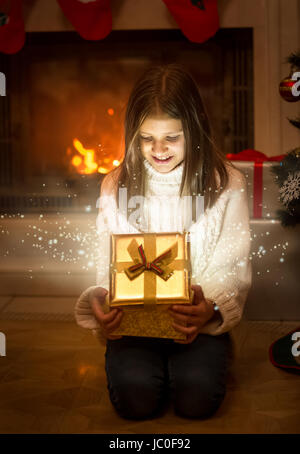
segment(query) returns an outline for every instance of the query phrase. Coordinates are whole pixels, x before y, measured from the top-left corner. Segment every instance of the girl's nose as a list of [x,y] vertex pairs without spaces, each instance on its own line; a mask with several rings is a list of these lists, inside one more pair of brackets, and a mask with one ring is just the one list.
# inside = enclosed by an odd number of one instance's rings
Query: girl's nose
[[165,142],[161,141],[154,141],[152,147],[153,152],[160,154],[158,153],[161,153],[162,154],[168,150],[167,145]]

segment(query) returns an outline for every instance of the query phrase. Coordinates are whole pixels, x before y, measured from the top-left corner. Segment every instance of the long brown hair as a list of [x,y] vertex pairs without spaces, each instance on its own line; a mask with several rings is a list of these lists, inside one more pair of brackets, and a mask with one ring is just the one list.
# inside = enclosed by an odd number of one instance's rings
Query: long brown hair
[[[193,78],[182,66],[173,63],[148,68],[138,80],[132,90],[128,102],[125,117],[125,156],[121,165],[111,173],[117,176],[119,187],[126,187],[128,200],[135,195],[145,195],[145,170],[143,164],[144,157],[141,153],[139,131],[141,125],[148,115],[155,113],[165,113],[173,118],[181,120],[185,139],[185,154],[184,165],[179,195],[204,195],[204,208],[212,207],[227,185],[229,178],[225,164],[226,158],[217,147],[211,137],[211,131],[207,114],[198,88]],[[119,206],[119,195],[117,190],[117,202]]]

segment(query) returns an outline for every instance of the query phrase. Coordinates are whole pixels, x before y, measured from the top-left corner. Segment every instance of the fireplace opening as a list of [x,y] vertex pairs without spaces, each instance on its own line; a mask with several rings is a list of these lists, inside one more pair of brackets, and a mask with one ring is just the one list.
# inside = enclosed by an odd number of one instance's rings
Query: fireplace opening
[[74,32],[29,33],[24,48],[13,56],[0,55],[0,70],[6,74],[7,96],[0,98],[0,212],[5,213],[34,212],[95,212],[100,183],[105,174],[123,161],[123,120],[129,92],[137,78],[149,64],[176,62],[183,64],[192,74],[199,86],[208,113],[216,143],[224,153],[236,153],[246,148],[253,148],[253,40],[251,28],[219,29],[213,38],[202,44],[190,43],[179,30],[113,31],[104,41],[94,42],[84,41]]

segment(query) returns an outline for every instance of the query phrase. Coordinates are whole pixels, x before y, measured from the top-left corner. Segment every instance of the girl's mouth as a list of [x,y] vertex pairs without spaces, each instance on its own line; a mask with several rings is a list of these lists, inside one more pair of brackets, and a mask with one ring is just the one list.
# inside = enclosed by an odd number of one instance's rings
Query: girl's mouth
[[171,160],[173,156],[171,156],[166,159],[165,158],[161,159],[158,158],[154,156],[152,156],[152,157],[156,163],[161,164],[165,164],[169,162],[171,161],[169,160]]

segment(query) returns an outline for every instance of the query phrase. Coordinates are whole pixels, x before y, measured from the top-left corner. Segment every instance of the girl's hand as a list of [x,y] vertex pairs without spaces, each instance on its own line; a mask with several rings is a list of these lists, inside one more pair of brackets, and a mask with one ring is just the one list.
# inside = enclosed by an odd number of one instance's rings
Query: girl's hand
[[105,299],[107,294],[107,290],[101,287],[97,287],[94,291],[92,295],[91,302],[91,306],[95,317],[101,326],[104,337],[107,339],[113,340],[123,338],[119,335],[113,335],[112,332],[119,327],[123,316],[123,311],[119,308],[115,308],[106,313],[103,310]]
[[201,286],[197,285],[192,285],[191,287],[194,291],[194,297],[192,305],[185,305],[179,304],[170,306],[169,310],[171,315],[174,319],[173,325],[176,330],[187,335],[187,340],[173,340],[176,342],[186,344],[193,342],[197,336],[201,327],[203,327],[214,315],[214,310],[213,305],[206,301]]

